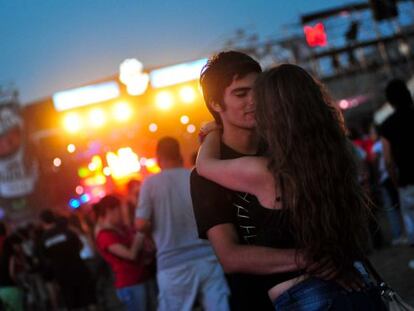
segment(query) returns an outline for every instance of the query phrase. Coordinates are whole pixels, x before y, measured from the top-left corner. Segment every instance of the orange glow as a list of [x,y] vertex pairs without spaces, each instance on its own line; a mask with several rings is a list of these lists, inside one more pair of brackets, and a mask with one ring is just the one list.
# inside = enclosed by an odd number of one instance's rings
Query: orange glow
[[173,97],[171,93],[167,91],[162,91],[158,93],[156,97],[156,103],[157,107],[161,110],[168,110],[172,107],[173,103]]
[[91,125],[91,126],[96,128],[101,127],[105,124],[106,120],[106,118],[105,114],[103,110],[98,108],[94,108],[96,109],[92,109],[89,114],[89,121]]
[[108,152],[106,155],[107,162],[109,167],[111,171],[111,174],[114,179],[121,179],[129,176],[141,170],[141,166],[137,154],[134,153],[131,148],[127,147],[126,148],[122,148],[117,151],[117,153],[112,152]]
[[93,188],[91,191],[92,196],[94,197],[103,198],[101,197],[105,196],[105,190],[100,187],[95,187],[97,188]]
[[118,102],[113,108],[114,118],[118,121],[126,121],[130,118],[132,114],[132,110],[130,106],[127,102]]
[[85,167],[82,167],[78,169],[78,175],[80,178],[84,178],[90,175],[90,173],[89,169]]
[[89,187],[103,185],[106,183],[106,178],[105,176],[101,174],[97,174],[97,175],[89,177],[84,180],[84,184]]
[[64,128],[70,133],[75,133],[82,129],[82,121],[79,115],[75,113],[69,113],[64,116],[63,123]]
[[190,103],[194,101],[196,97],[196,93],[193,87],[187,86],[180,88],[179,94],[181,99],[184,103]]

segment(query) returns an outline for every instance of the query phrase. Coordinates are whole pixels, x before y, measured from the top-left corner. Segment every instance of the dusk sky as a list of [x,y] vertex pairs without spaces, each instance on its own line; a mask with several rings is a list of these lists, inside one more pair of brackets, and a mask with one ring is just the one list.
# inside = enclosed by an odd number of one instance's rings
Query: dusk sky
[[242,28],[251,34],[256,32],[261,40],[281,37],[298,23],[301,14],[329,8],[355,1],[343,0],[287,0],[283,1],[271,0],[210,0],[206,1],[188,0],[165,1],[157,0],[146,1],[140,0],[0,0],[0,85],[12,84],[20,91],[20,100],[25,103],[51,95],[55,92],[87,83],[107,77],[118,72],[119,64],[126,58],[136,58],[143,62],[146,67],[172,64],[205,57],[222,48],[227,40],[234,36],[236,30]]

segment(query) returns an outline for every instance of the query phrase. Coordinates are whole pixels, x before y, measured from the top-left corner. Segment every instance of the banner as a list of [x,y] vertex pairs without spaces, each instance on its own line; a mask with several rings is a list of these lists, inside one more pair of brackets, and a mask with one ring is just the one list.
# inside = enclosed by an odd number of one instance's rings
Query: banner
[[34,192],[38,174],[37,162],[27,152],[27,144],[24,133],[24,124],[17,101],[8,101],[4,102],[0,102],[0,217],[13,223],[25,222],[32,212],[29,206],[29,198]]

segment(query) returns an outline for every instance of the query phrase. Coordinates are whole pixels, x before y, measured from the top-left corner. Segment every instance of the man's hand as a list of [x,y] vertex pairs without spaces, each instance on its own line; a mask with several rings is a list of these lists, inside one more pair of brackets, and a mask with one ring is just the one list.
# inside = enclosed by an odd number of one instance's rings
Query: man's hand
[[306,267],[306,273],[313,276],[324,280],[337,282],[341,286],[348,291],[360,291],[365,288],[365,284],[361,276],[355,268],[352,268],[350,271],[342,272],[337,268],[331,260],[327,259],[324,259],[319,262],[314,263]]

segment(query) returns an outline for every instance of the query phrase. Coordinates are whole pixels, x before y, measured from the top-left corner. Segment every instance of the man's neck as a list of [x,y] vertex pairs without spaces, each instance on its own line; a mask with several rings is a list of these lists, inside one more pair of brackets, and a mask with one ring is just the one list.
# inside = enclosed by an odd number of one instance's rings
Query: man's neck
[[167,169],[182,168],[183,166],[182,161],[175,161],[169,160],[166,160],[162,161],[162,165],[160,162],[160,168],[163,170]]
[[248,155],[252,155],[257,153],[258,145],[258,140],[256,132],[253,130],[238,128],[225,128],[223,132],[222,139],[223,143],[234,150],[240,153]]

